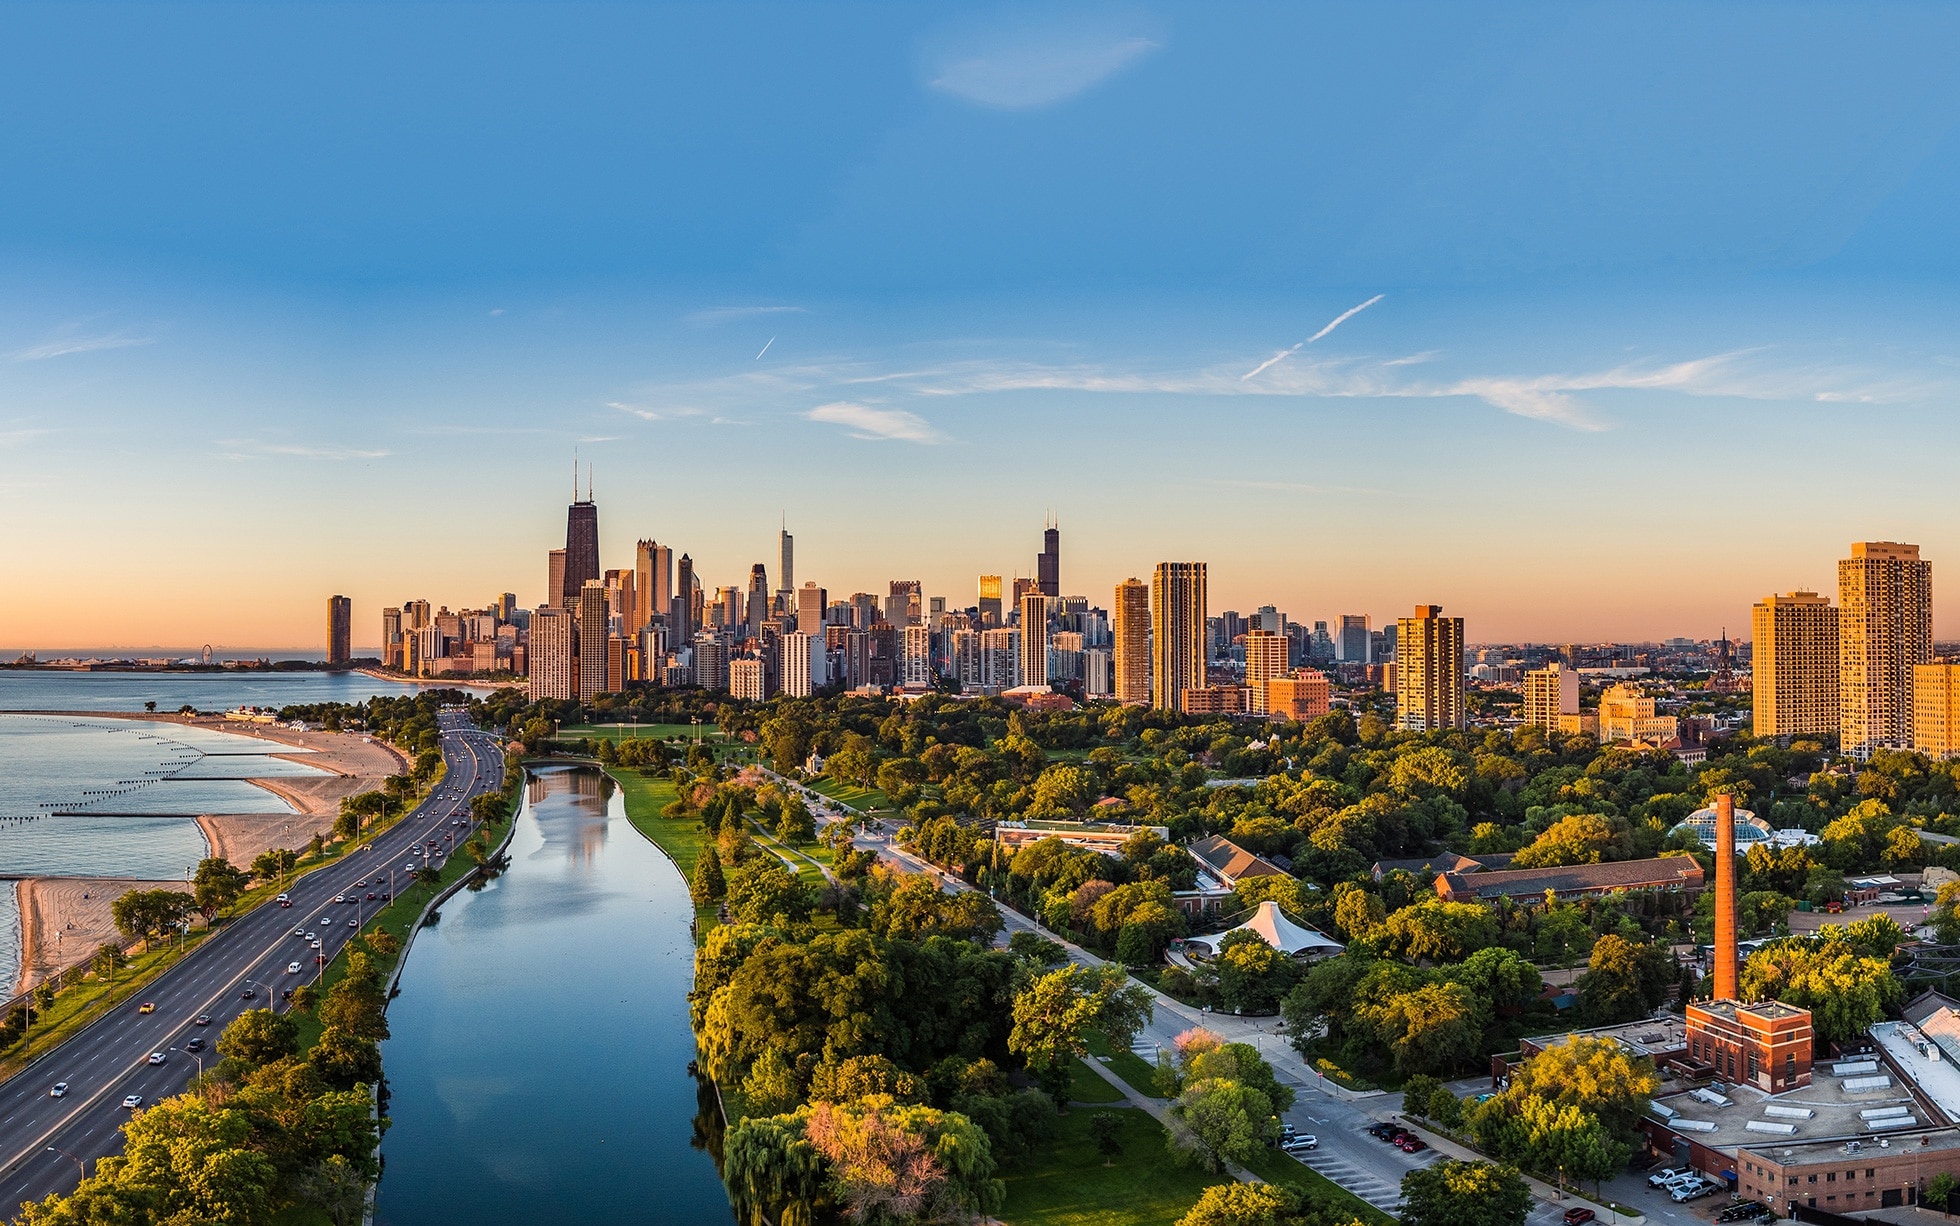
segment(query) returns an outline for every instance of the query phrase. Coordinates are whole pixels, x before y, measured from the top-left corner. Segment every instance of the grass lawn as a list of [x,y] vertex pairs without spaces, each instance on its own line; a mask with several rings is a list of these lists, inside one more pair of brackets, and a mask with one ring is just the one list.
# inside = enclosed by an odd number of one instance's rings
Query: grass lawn
[[861,811],[878,810],[891,810],[895,808],[887,795],[880,789],[867,789],[844,783],[825,775],[809,785],[815,792]]
[[698,726],[685,724],[620,724],[579,725],[562,727],[558,732],[557,739],[579,738],[584,737],[615,740],[628,739],[634,737],[663,739],[679,737],[692,742],[698,734],[703,743],[728,740],[716,725],[704,723]]
[[1126,1049],[1113,1049],[1103,1036],[1092,1032],[1086,1038],[1092,1057],[1108,1057],[1104,1064],[1135,1091],[1145,1097],[1162,1098],[1153,1087],[1156,1070],[1154,1065]]
[[[644,836],[667,852],[685,877],[690,880],[702,849],[714,840],[704,829],[698,817],[666,818],[660,815],[661,809],[679,798],[675,785],[665,777],[653,778],[633,768],[615,768],[609,773],[623,791],[628,819]],[[697,940],[716,925],[716,907],[696,908]]]
[[1304,1189],[1327,1203],[1340,1206],[1342,1212],[1351,1213],[1366,1226],[1393,1226],[1395,1219],[1357,1196],[1343,1189],[1304,1164],[1274,1148],[1265,1148],[1257,1160],[1246,1164],[1247,1169],[1270,1183],[1288,1183]]
[[1101,1226],[1118,1221],[1128,1226],[1172,1226],[1196,1201],[1206,1187],[1221,1180],[1197,1169],[1178,1166],[1170,1160],[1161,1126],[1145,1112],[1132,1108],[1113,1109],[1123,1124],[1120,1152],[1107,1167],[1090,1136],[1089,1121],[1098,1111],[1078,1108],[1061,1117],[1056,1137],[1028,1162],[1003,1172],[1008,1194],[1001,1218],[1014,1226]]
[[1111,1103],[1123,1101],[1122,1091],[1100,1076],[1079,1059],[1072,1068],[1069,1097],[1072,1102],[1101,1103]]

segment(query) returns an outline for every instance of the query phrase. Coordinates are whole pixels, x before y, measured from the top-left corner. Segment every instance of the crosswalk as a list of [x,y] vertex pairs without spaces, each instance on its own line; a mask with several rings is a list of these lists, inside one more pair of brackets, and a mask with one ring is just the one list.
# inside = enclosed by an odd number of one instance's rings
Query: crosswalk
[[[1401,1188],[1350,1162],[1323,1151],[1310,1151],[1300,1156],[1308,1167],[1343,1189],[1391,1215],[1399,1214],[1401,1203]],[[1431,1150],[1415,1157],[1414,1166],[1427,1166],[1436,1160],[1435,1151]]]

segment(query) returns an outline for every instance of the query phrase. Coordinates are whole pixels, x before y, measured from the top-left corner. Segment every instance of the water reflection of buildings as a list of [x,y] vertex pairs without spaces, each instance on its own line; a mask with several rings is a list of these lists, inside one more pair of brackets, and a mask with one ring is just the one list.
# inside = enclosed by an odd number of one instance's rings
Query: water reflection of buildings
[[[559,822],[539,821],[547,845],[560,841],[563,835],[562,818],[569,818],[577,824],[572,838],[566,841],[568,862],[591,865],[603,849],[608,835],[607,806],[616,785],[602,771],[589,767],[571,767],[530,772],[527,799],[541,817],[550,816],[561,818]],[[553,797],[576,797],[563,811],[553,813],[543,807],[543,802]]]

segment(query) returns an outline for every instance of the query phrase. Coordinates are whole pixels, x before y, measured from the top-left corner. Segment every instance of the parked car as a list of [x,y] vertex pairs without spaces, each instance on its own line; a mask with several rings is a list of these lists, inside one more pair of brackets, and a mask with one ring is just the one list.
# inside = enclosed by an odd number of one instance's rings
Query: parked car
[[1679,1179],[1689,1173],[1685,1169],[1669,1168],[1664,1168],[1649,1175],[1647,1181],[1651,1187],[1660,1188],[1671,1182]]
[[1414,1154],[1427,1149],[1426,1143],[1419,1138],[1411,1135],[1405,1137],[1398,1143],[1398,1147],[1406,1153]]
[[1753,1218],[1761,1214],[1766,1207],[1760,1203],[1752,1200],[1742,1200],[1725,1207],[1716,1214],[1716,1221],[1722,1223],[1734,1222]]
[[1580,1226],[1584,1223],[1594,1220],[1596,1215],[1592,1209],[1583,1207],[1576,1207],[1566,1211],[1563,1216],[1564,1226]]
[[1299,1134],[1282,1141],[1281,1148],[1288,1153],[1297,1153],[1313,1151],[1318,1148],[1317,1136],[1311,1134]]
[[1709,1194],[1716,1190],[1716,1185],[1704,1181],[1697,1184],[1688,1184],[1680,1186],[1670,1193],[1672,1199],[1677,1203],[1683,1203]]

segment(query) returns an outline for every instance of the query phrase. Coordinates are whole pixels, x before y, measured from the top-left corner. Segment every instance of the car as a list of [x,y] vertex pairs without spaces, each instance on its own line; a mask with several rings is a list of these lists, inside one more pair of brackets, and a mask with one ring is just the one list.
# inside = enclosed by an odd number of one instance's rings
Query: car
[[1753,1200],[1741,1200],[1724,1207],[1716,1216],[1716,1222],[1733,1222],[1753,1218],[1765,1211],[1766,1206]]
[[365,896],[366,900],[372,901],[377,899],[377,894],[373,891],[368,891]]
[[1689,1174],[1686,1170],[1675,1168],[1664,1168],[1649,1175],[1647,1181],[1652,1188],[1660,1188]]
[[1376,1123],[1367,1129],[1368,1134],[1378,1139],[1385,1139],[1393,1130],[1394,1126],[1383,1123]]
[[317,936],[315,932],[309,930],[303,934],[304,938],[309,941],[313,941],[317,940]]
[[415,866],[411,863],[404,865],[401,871],[411,873],[415,871]]
[[359,880],[354,883],[355,888],[364,888],[369,884],[364,878],[363,880]]
[[1583,1207],[1576,1207],[1566,1211],[1563,1216],[1564,1226],[1580,1226],[1584,1223],[1594,1220],[1596,1215],[1592,1209]]
[[324,926],[333,924],[333,922],[330,916],[324,915],[320,918],[319,923]]
[[251,1000],[256,998],[256,993],[254,989],[250,987],[245,987],[241,993],[241,999]]
[[66,1096],[70,1085],[65,1081],[56,1083],[50,1088],[49,1095],[50,1098],[62,1098]]
[[381,895],[381,899],[385,901],[392,900],[392,892],[384,891]]
[[359,929],[359,920],[349,920],[347,923],[347,927],[354,929]]
[[300,973],[301,967],[300,962],[294,961],[287,964],[286,973],[291,974],[296,974]]
[[147,1059],[147,1063],[152,1066],[166,1064],[166,1055],[162,1052],[151,1052]]
[[343,895],[336,895],[333,900],[337,904],[345,903],[348,899]]
[[206,1047],[206,1043],[204,1039],[200,1038],[194,1038],[185,1043],[185,1051],[193,1053],[202,1052]]
[[207,1014],[201,1014],[193,1019],[193,1026],[206,1027],[212,1024],[212,1018]]
[[303,925],[295,927],[292,935],[296,937],[305,937],[307,934]]
[[326,961],[326,956],[322,953],[316,953],[314,956],[314,962],[317,964],[324,964]]
[[147,1001],[140,1004],[138,1013],[146,1015],[156,1012],[156,1003]]
[[1678,1187],[1669,1194],[1676,1203],[1683,1203],[1711,1193],[1715,1190],[1716,1185],[1706,1181],[1700,1181],[1693,1184],[1686,1184]]
[[1308,1152],[1318,1149],[1317,1137],[1310,1134],[1304,1134],[1287,1138],[1281,1142],[1281,1150],[1290,1153]]
[[281,990],[281,998],[287,1000],[293,999],[294,995],[294,989],[290,988],[285,988]]
[[143,1097],[138,1094],[130,1094],[123,1099],[121,1105],[123,1109],[130,1110],[135,1110],[140,1108],[143,1104]]
[[1420,1152],[1427,1148],[1426,1143],[1416,1136],[1409,1136],[1398,1142],[1398,1146],[1403,1152],[1412,1154]]

